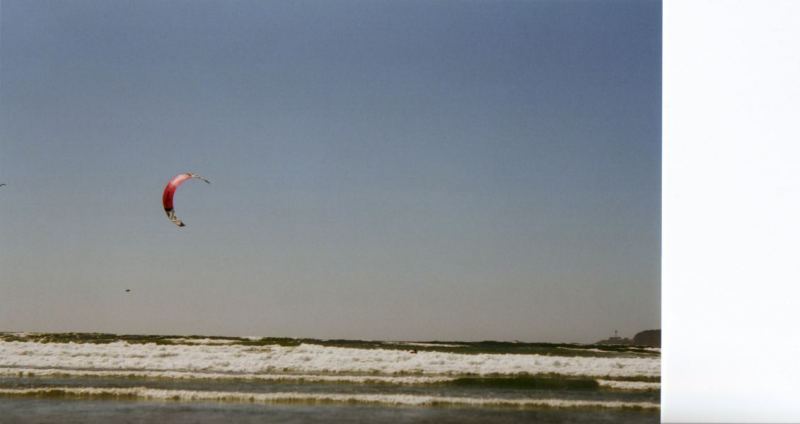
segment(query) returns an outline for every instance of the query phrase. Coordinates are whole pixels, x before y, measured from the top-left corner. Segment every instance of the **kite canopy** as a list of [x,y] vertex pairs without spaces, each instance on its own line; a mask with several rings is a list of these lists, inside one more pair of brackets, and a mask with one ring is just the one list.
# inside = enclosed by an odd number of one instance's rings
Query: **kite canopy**
[[210,184],[210,181],[198,175],[190,173],[182,173],[172,178],[165,187],[162,198],[163,206],[168,218],[179,227],[186,226],[181,220],[176,217],[173,206],[173,196],[178,187],[186,181],[194,178],[199,179],[209,184]]

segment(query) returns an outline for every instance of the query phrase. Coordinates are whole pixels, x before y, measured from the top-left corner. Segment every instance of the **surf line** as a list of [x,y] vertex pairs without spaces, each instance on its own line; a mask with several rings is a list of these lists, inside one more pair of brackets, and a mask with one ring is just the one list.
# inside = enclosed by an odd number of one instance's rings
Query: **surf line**
[[287,392],[265,393],[210,391],[155,389],[143,387],[121,388],[73,387],[45,387],[39,388],[14,389],[6,388],[0,389],[0,396],[93,398],[158,400],[167,401],[205,401],[272,404],[300,403],[317,404],[372,404],[390,406],[425,406],[506,407],[522,409],[548,408],[569,409],[579,408],[624,409],[660,409],[660,404],[652,402],[634,402],[558,399],[511,399],[437,396],[394,394],[355,394]]

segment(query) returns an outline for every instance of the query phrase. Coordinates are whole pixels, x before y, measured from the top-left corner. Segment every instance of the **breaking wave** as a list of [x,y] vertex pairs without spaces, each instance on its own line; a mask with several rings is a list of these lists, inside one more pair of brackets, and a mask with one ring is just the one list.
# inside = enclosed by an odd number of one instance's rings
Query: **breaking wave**
[[325,375],[303,374],[240,374],[222,373],[140,370],[94,370],[51,368],[46,369],[32,368],[6,368],[0,367],[0,376],[37,377],[83,377],[104,378],[108,377],[127,378],[198,379],[223,380],[249,380],[271,382],[326,383],[385,384],[414,385],[443,383],[455,380],[455,377],[441,376],[396,376],[364,375]]
[[660,382],[629,381],[607,380],[599,379],[598,382],[599,386],[616,390],[637,391],[653,391],[660,390]]
[[656,391],[660,389],[660,382],[593,379],[586,379],[556,376],[534,377],[525,375],[500,377],[415,376],[352,375],[288,374],[241,374],[173,371],[109,370],[14,368],[0,367],[0,376],[17,377],[71,377],[94,378],[128,378],[190,380],[234,380],[257,381],[276,383],[338,383],[361,384],[416,385],[427,385],[440,384],[462,386],[479,386],[491,388],[588,389],[601,388],[628,391]]
[[254,374],[353,374],[395,376],[532,375],[551,374],[618,379],[634,377],[655,378],[660,377],[660,359],[656,357],[592,357],[527,354],[467,354],[433,351],[420,351],[416,353],[402,350],[344,348],[305,344],[297,346],[280,346],[208,345],[161,345],[152,343],[136,344],[117,342],[102,344],[70,343],[46,343],[15,341],[0,341],[0,367],[11,368],[72,369],[89,369],[103,371],[164,371]]
[[626,409],[659,409],[659,403],[648,402],[554,399],[515,399],[439,396],[396,394],[356,394],[288,392],[280,393],[264,393],[154,389],[143,387],[124,388],[72,387],[50,387],[46,388],[0,388],[0,396],[42,397],[93,398],[120,399],[133,399],[167,401],[205,401],[265,404],[290,404],[294,403],[313,404],[360,404],[390,406],[449,406],[472,407],[502,407],[524,409],[549,408]]

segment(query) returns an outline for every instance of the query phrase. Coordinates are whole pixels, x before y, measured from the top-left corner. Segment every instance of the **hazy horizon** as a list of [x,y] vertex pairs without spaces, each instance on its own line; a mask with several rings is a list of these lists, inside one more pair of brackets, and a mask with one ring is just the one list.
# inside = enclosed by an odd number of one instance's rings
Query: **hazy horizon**
[[[263,336],[398,340],[502,340],[588,342],[660,327],[661,2],[309,1],[288,2],[135,1],[0,1],[0,9],[0,183],[0,304],[0,331],[91,331],[116,333]],[[196,172],[213,183],[186,182],[175,195],[175,212],[188,226],[180,229],[167,220],[160,203],[164,184],[179,172]]]

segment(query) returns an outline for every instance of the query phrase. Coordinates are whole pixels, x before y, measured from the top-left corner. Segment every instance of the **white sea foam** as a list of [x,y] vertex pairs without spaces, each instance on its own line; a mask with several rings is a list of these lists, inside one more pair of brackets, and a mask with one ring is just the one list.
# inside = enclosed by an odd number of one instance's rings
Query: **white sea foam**
[[[10,368],[0,367],[0,376],[47,377],[96,377],[184,379],[188,380],[199,379],[222,380],[247,380],[271,382],[326,383],[385,384],[418,385],[444,383],[454,381],[458,377],[450,376],[403,376],[369,375],[280,374],[242,374],[178,371],[106,370],[98,370],[51,368],[47,369],[35,368]],[[656,382],[626,381],[597,379],[599,386],[617,390],[636,391],[660,390],[660,383]]]
[[465,354],[428,351],[412,352],[392,349],[365,349],[330,347],[308,344],[296,346],[186,345],[130,344],[124,341],[104,344],[15,342],[0,341],[0,367],[23,368],[177,371],[258,374],[283,373],[322,374],[427,375],[487,375],[540,374],[551,373],[565,375],[604,377],[660,376],[660,360],[656,357],[578,357],[525,354]]
[[618,390],[639,391],[654,391],[660,389],[660,383],[658,382],[625,381],[609,380],[598,379],[597,381],[600,386]]
[[148,378],[183,379],[240,380],[248,380],[278,382],[306,382],[310,383],[321,382],[339,383],[374,384],[402,384],[407,385],[432,384],[453,381],[457,377],[439,376],[393,376],[359,375],[331,375],[297,374],[242,374],[179,371],[152,371],[130,370],[96,370],[53,368],[46,369],[36,368],[6,368],[0,367],[0,376],[47,377],[89,377]]
[[604,353],[608,354],[613,352],[606,350],[599,349],[595,348],[578,348],[562,347],[558,347],[558,349],[565,350],[573,351],[588,352]]
[[45,388],[13,389],[7,388],[0,389],[0,395],[9,396],[58,396],[91,398],[97,397],[129,398],[170,401],[203,401],[260,403],[266,404],[279,403],[317,403],[374,404],[390,406],[460,406],[483,407],[487,406],[521,408],[605,408],[616,409],[625,408],[648,409],[658,409],[660,404],[651,402],[600,401],[590,400],[544,399],[513,399],[435,396],[399,394],[349,394],[327,393],[303,393],[297,392],[269,393],[233,392],[153,389],[144,387],[125,388],[65,387],[49,387]]

